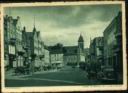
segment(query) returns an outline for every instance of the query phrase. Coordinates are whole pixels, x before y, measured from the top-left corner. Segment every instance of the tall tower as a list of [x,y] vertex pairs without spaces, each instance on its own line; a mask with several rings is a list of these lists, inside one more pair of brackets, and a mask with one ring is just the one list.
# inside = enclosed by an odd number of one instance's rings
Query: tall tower
[[82,51],[84,51],[84,40],[82,35],[80,33],[80,36],[78,40],[78,48]]
[[79,67],[81,62],[85,62],[84,49],[84,40],[82,35],[80,33],[80,36],[78,40],[78,60],[77,67]]

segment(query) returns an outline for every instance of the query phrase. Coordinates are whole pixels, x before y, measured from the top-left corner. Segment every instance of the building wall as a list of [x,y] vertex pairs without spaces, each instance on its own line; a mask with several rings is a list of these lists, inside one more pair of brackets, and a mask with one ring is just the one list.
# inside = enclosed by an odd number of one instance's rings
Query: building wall
[[17,67],[23,67],[24,65],[24,55],[23,57],[24,52],[25,52],[23,48],[22,35],[21,26],[20,21],[20,17],[16,17],[18,18],[14,20],[14,26],[15,24],[14,28],[15,26],[16,38],[16,55]]
[[63,46],[63,50],[64,58],[63,56],[64,60],[64,64],[67,65],[74,65],[72,64],[77,65],[78,61],[78,47],[76,46],[65,46],[64,48]]
[[[111,29],[111,33],[110,34],[106,34],[105,32],[104,37],[105,35],[104,44],[105,44],[104,49],[104,59],[106,59],[106,62],[105,62],[107,66],[113,66],[113,64],[112,57],[114,53],[113,48],[115,41],[115,34],[114,36],[115,30],[113,29]],[[105,53],[105,51],[106,51],[106,52]]]
[[[78,53],[78,63],[79,61],[78,65],[80,62],[85,62],[84,47],[84,40],[80,40],[78,40],[78,48],[77,53],[78,51],[77,55]],[[83,39],[83,38],[81,35],[79,38],[80,39],[81,36],[82,38]]]
[[13,22],[13,18],[10,16],[6,15],[4,18],[4,49],[5,47],[4,52],[4,58],[6,63],[5,66],[10,65],[8,66],[13,67],[13,63],[14,57],[10,58],[11,56],[15,56],[15,44],[13,43],[11,43],[11,38],[15,38],[15,34]]
[[46,65],[50,65],[50,54],[48,49],[44,49],[44,67]]
[[78,62],[78,56],[76,55],[66,55],[65,54],[64,59],[65,64],[76,63]]
[[4,42],[5,50],[4,48],[5,52],[5,59],[7,63],[8,61],[8,65],[11,67],[16,67],[16,65],[14,65],[14,62],[18,63],[17,64],[17,66],[19,66],[18,64],[19,60],[21,60],[24,58],[22,57],[24,56],[20,55],[22,58],[22,59],[18,57],[19,55],[19,51],[22,52],[24,52],[22,48],[22,33],[20,27],[21,27],[19,17],[15,18],[6,15],[4,18]]
[[26,58],[27,56],[26,60],[27,58],[26,63],[28,59],[28,63],[29,61],[31,71],[34,72],[34,69],[41,68],[42,70],[44,59],[44,44],[42,40],[41,39],[40,35],[40,31],[37,31],[35,27],[34,27],[32,32],[28,32],[26,31],[22,32],[25,33],[23,35],[23,39],[24,37],[27,39],[24,39],[25,45],[26,49],[27,47],[26,54]]
[[113,67],[114,63],[113,57],[114,55],[114,49],[113,48],[116,43],[115,33],[117,29],[118,30],[117,28],[116,17],[115,17],[107,28],[105,29],[104,34],[104,56],[105,64],[106,66],[110,66]]
[[63,63],[63,54],[61,53],[57,53],[55,54],[50,54],[51,59],[51,63]]
[[104,56],[105,66],[106,68],[111,67],[112,70],[113,68],[114,74],[114,78],[118,81],[116,82],[120,82],[120,84],[123,80],[123,66],[122,51],[122,20],[121,22],[122,18],[121,13],[120,11],[117,16],[113,19],[107,28],[105,29],[104,34]]
[[85,63],[89,63],[90,59],[89,54],[89,48],[85,48],[84,53],[85,59]]

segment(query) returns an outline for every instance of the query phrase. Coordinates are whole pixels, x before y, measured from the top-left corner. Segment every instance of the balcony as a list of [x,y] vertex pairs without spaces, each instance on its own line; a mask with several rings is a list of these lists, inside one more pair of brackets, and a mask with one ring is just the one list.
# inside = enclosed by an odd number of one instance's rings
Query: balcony
[[16,44],[16,38],[10,38],[9,43],[9,44],[14,45]]

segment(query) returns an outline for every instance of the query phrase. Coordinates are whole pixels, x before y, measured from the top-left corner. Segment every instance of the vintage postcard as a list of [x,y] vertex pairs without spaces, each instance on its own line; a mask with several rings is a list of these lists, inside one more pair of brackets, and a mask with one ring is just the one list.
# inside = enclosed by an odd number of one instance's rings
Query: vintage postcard
[[125,3],[122,1],[90,1],[86,2],[67,2],[37,3],[13,3],[1,4],[1,59],[2,91],[5,92],[51,92],[74,91],[90,91],[99,90],[97,91],[106,90],[126,90],[127,86],[127,82],[126,45],[126,39],[125,32],[126,34],[125,23]]

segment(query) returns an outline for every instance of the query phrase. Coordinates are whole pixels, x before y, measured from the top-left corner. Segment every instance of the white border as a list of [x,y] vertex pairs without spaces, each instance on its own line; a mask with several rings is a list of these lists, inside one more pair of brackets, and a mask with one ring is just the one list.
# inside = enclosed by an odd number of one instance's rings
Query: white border
[[[96,90],[101,91],[106,90],[104,91],[113,90],[126,90],[127,88],[127,66],[126,61],[127,63],[126,52],[126,38],[125,34],[126,32],[126,28],[125,24],[126,26],[125,15],[125,2],[123,1],[84,1],[80,2],[58,2],[44,3],[38,2],[40,3],[34,2],[36,3],[15,3],[1,4],[1,71],[2,77],[1,81],[2,85],[2,91],[5,92],[51,92],[55,91],[53,92],[70,91],[98,91]],[[58,86],[60,87],[56,86],[52,87],[51,86],[47,87],[23,87],[17,88],[19,87],[12,87],[8,88],[6,87],[5,89],[4,83],[5,85],[4,76],[4,50],[3,37],[4,39],[3,34],[3,16],[4,12],[3,9],[6,7],[15,7],[19,6],[17,7],[32,6],[55,6],[72,5],[95,5],[98,4],[121,4],[122,6],[122,34],[123,38],[122,36],[123,44],[123,85],[92,85],[88,86],[90,85],[74,86]]]

